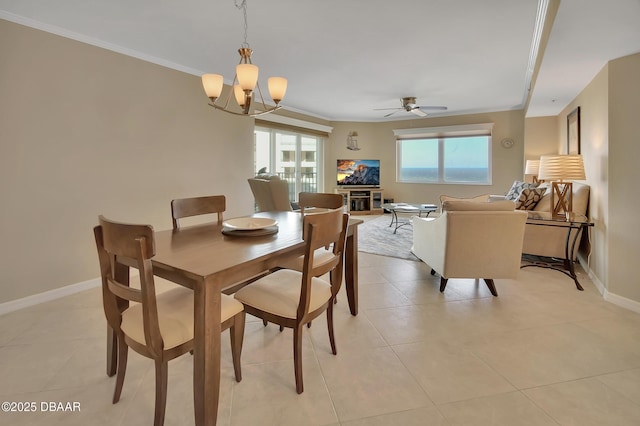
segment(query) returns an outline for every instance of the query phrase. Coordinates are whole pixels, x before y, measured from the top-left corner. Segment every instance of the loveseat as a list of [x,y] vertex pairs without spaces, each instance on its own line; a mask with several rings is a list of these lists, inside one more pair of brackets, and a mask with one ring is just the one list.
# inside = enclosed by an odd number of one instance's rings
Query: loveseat
[[[551,226],[542,226],[533,224],[531,220],[526,224],[523,246],[523,253],[532,255],[564,259],[566,258],[566,249],[569,248],[569,253],[573,253],[573,260],[576,260],[576,258],[582,235],[578,234],[573,248],[567,246],[568,228],[568,223],[564,222],[558,222]],[[573,187],[572,194],[573,214],[586,217],[589,201],[590,187],[587,185],[573,182]],[[536,204],[532,210],[532,215],[542,212],[550,215],[551,209],[551,187],[550,183],[543,183],[538,188],[546,188],[545,194]],[[573,239],[580,230],[572,229],[569,241],[573,241]]]

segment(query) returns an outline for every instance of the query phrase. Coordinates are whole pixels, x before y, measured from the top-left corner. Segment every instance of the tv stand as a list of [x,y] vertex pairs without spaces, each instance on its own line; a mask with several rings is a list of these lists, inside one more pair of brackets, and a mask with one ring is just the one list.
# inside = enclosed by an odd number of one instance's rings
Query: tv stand
[[379,188],[347,188],[341,187],[334,189],[336,193],[343,195],[346,211],[354,215],[371,214],[382,214],[383,210],[382,206],[383,202],[383,190]]

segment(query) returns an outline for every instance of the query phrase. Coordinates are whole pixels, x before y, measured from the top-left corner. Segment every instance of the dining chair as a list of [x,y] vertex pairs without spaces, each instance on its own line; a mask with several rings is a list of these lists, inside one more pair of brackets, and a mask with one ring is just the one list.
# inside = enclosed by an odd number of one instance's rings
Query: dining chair
[[[127,224],[114,222],[100,216],[98,225],[94,229],[102,280],[103,305],[108,324],[116,333],[118,350],[116,383],[113,398],[114,405],[119,401],[124,382],[129,347],[145,357],[153,359],[155,363],[155,404],[154,425],[162,425],[164,421],[167,393],[168,361],[192,351],[194,344],[194,303],[192,290],[180,287],[156,294],[151,258],[155,255],[154,229],[149,225]],[[221,302],[221,330],[230,329],[231,347],[236,381],[241,382],[241,368],[240,359],[243,341],[245,317],[243,305],[232,297],[223,294]],[[131,287],[126,283],[117,281],[115,274],[117,263],[132,264],[139,272],[140,288]]]
[[223,213],[226,209],[226,197],[223,195],[213,195],[215,196],[209,196],[177,199],[171,200],[171,208],[173,225],[173,229],[179,229],[179,219],[193,216],[216,213],[218,223],[223,222]]
[[[331,210],[325,213],[304,216],[303,220],[305,247],[303,267],[302,272],[289,269],[280,269],[255,281],[235,293],[235,298],[243,304],[246,312],[259,318],[293,329],[293,343],[296,390],[300,395],[303,391],[302,356],[302,333],[305,325],[326,311],[329,338],[333,355],[337,354],[333,326],[333,301],[341,285],[345,238],[349,215],[339,210]],[[319,263],[314,262],[314,250],[331,244],[335,247],[334,254],[330,261]],[[333,278],[330,283],[319,277],[329,272],[333,272]]]
[[[308,209],[313,208],[323,209],[318,212],[336,209],[343,207],[344,199],[341,194],[300,192],[299,195],[299,201],[300,211],[302,215],[308,214],[316,211]],[[301,272],[303,267],[304,256],[300,256],[295,258],[289,259],[278,265],[280,268],[293,269]],[[335,253],[327,247],[316,250],[314,253],[314,263],[328,261],[332,259]]]
[[299,192],[298,204],[303,215],[305,212],[305,208],[336,209],[344,206],[344,198],[342,194],[330,193]]

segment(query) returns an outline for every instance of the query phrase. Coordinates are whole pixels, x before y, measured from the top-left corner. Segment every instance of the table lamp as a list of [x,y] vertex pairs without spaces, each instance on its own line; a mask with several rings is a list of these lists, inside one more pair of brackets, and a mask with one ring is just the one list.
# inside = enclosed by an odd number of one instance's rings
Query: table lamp
[[[542,180],[551,181],[551,212],[553,217],[562,217],[572,212],[572,180],[586,180],[583,159],[581,155],[542,155],[540,159],[538,178]],[[557,195],[557,202],[555,199]]]
[[525,175],[532,175],[534,184],[535,183],[540,183],[543,181],[538,179],[540,160],[528,160],[526,161],[525,170]]

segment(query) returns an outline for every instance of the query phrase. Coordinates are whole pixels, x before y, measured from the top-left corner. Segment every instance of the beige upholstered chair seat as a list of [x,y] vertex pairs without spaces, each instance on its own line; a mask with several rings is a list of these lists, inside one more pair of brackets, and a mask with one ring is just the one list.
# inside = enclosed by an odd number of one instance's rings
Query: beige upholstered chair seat
[[[193,291],[185,288],[176,288],[160,294],[156,297],[159,327],[163,340],[165,350],[176,347],[193,339],[194,335],[193,326],[194,313],[193,308]],[[126,336],[142,345],[146,344],[145,340],[142,315],[142,304],[136,304],[123,311],[121,327]],[[221,305],[221,323],[243,311],[243,305],[232,297],[222,294]]]
[[[302,273],[295,270],[283,269],[270,274],[247,286],[235,293],[235,298],[245,304],[273,314],[288,318],[295,319],[300,299]],[[319,308],[332,297],[331,284],[320,278],[313,277],[311,281],[309,311],[312,312]]]

